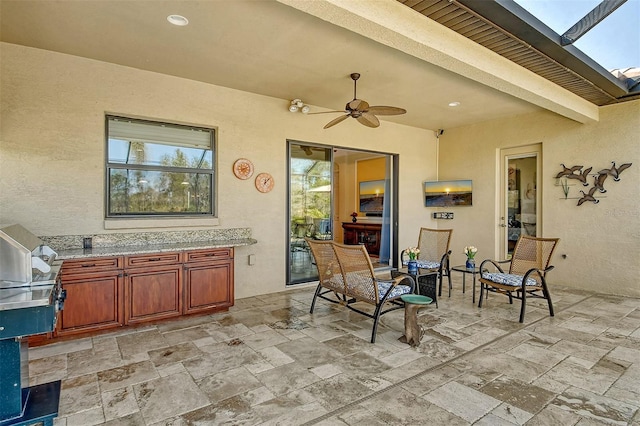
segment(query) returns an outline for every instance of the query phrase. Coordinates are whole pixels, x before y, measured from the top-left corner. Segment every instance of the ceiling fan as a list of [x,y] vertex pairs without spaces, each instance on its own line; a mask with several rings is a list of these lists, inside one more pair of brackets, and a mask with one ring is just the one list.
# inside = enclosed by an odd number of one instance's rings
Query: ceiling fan
[[380,123],[376,115],[398,115],[405,114],[406,110],[401,108],[388,106],[370,106],[365,100],[357,99],[356,90],[357,81],[360,77],[360,73],[353,73],[349,75],[354,82],[354,96],[353,100],[347,103],[344,111],[332,111],[313,113],[314,114],[344,112],[346,114],[334,119],[325,125],[324,129],[329,128],[343,121],[348,117],[352,117],[362,124],[366,126],[374,128],[378,127]]

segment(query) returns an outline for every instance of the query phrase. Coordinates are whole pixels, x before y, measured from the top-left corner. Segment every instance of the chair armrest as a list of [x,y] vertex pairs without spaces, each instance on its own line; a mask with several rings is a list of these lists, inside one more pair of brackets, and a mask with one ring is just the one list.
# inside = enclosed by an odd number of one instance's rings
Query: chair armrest
[[480,273],[481,273],[485,270],[485,266],[484,265],[488,263],[492,264],[500,273],[504,273],[504,270],[498,265],[501,264],[511,263],[511,260],[505,260],[499,261],[490,259],[486,259],[480,263]]
[[440,264],[441,265],[441,269],[442,271],[443,267],[449,270],[449,258],[452,252],[453,251],[449,250],[442,256]]
[[415,292],[415,282],[414,278],[410,275],[402,273],[396,277],[392,277],[391,279],[386,279],[375,278],[375,281],[378,282],[391,283],[390,291],[402,282],[402,281],[409,280],[410,282],[411,293]]
[[524,276],[523,281],[525,283],[530,274],[537,273],[540,277],[540,278],[544,280],[544,275],[545,277],[546,273],[555,268],[551,265],[546,268],[546,269],[542,270],[537,268],[532,268],[527,271]]

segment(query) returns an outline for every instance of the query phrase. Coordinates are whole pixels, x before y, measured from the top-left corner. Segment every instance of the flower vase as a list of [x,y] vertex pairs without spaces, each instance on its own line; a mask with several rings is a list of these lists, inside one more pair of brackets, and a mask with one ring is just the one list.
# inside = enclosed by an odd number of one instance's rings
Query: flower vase
[[409,260],[407,265],[408,267],[408,273],[411,274],[416,275],[418,272],[417,260]]
[[355,223],[357,222],[357,218],[355,217],[356,216],[352,217],[352,222]]
[[466,269],[475,269],[475,260],[472,258],[467,258],[466,263]]

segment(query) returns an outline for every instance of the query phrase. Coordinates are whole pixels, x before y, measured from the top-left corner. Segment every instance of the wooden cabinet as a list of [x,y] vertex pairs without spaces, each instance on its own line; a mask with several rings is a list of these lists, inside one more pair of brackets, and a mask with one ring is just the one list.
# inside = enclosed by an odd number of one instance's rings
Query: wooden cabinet
[[122,307],[123,283],[122,257],[111,257],[82,260],[70,260],[63,262],[61,274],[61,284],[67,295],[63,310],[59,312],[56,334],[61,336],[118,327],[124,325],[124,315]]
[[378,256],[380,250],[381,228],[381,224],[371,223],[363,223],[343,222],[342,226],[344,230],[344,244],[349,244],[353,245],[358,244],[363,244],[366,246],[367,250],[370,255]]
[[199,312],[222,310],[234,304],[234,279],[233,248],[214,249],[81,259],[64,260],[61,273],[61,286],[68,292],[64,308],[59,314],[55,336],[92,332]]
[[125,292],[124,296],[125,304],[125,324],[134,324],[154,320],[178,316],[182,314],[181,290],[181,272],[180,253],[163,253],[150,255],[128,256],[125,261]]
[[233,253],[233,248],[218,249],[189,252],[185,253],[184,280],[184,313],[188,314],[216,308],[227,308],[233,305],[234,298]]

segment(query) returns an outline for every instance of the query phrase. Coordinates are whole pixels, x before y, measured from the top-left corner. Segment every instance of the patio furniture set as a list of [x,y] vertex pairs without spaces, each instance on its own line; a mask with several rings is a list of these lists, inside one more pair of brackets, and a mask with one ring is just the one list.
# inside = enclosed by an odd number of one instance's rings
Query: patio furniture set
[[[475,292],[476,274],[480,278],[479,309],[490,292],[508,295],[509,303],[518,298],[521,302],[519,322],[524,322],[527,299],[533,297],[547,299],[550,317],[555,315],[545,275],[554,268],[550,263],[559,239],[535,237],[520,235],[510,260],[499,261],[488,259],[483,261],[479,268],[468,269],[463,265],[451,268],[449,264],[450,251],[449,245],[453,229],[441,230],[421,228],[418,241],[418,273],[409,273],[406,268],[391,271],[391,277],[381,277],[376,275],[365,245],[347,245],[334,242],[306,239],[317,266],[319,281],[311,303],[310,314],[314,312],[317,298],[346,306],[346,308],[373,319],[371,343],[375,343],[377,327],[381,316],[396,309],[405,309],[405,333],[400,340],[413,346],[419,346],[423,331],[417,321],[417,311],[436,302],[442,293],[443,278],[447,279],[451,297],[451,270],[463,273],[463,293],[465,290],[465,273],[473,274],[473,303],[475,303]],[[401,254],[403,265],[407,263],[404,250]],[[502,269],[508,263],[508,269]]]

